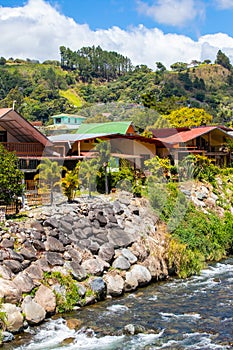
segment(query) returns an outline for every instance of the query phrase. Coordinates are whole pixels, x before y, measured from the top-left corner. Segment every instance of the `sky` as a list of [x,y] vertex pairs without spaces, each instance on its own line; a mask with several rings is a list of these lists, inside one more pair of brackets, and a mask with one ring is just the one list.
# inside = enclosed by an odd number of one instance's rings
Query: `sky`
[[214,63],[218,49],[222,50],[230,59],[233,64],[233,0],[82,0],[0,0],[0,57],[11,58],[36,59],[42,62],[46,60],[60,60],[60,46],[69,47],[73,52],[85,46],[100,46],[103,50],[115,51],[131,59],[133,65],[145,64],[152,69],[156,69],[156,62],[162,62],[168,69],[174,62],[181,62],[190,63],[194,60],[202,61],[209,58]]

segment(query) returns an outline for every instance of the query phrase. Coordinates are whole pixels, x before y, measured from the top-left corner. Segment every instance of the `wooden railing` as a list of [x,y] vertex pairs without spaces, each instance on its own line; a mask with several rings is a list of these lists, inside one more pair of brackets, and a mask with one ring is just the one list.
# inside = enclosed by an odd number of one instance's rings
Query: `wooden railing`
[[44,147],[42,144],[38,143],[25,143],[7,142],[3,142],[1,143],[8,151],[13,152],[15,152],[17,156],[41,156],[43,152],[44,148]]

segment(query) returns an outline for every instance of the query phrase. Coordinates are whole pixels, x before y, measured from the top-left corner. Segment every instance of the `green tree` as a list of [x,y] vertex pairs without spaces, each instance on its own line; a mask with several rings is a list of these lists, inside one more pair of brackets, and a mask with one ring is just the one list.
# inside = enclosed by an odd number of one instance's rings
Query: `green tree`
[[72,202],[74,199],[78,189],[81,182],[79,178],[79,174],[80,162],[78,162],[76,166],[73,170],[66,170],[65,176],[62,178],[61,183],[64,195],[67,197],[68,201],[68,202]]
[[187,63],[181,62],[177,62],[175,63],[174,63],[170,66],[173,71],[179,72],[183,71],[187,69]]
[[199,108],[194,108],[184,107],[177,110],[172,111],[170,114],[163,116],[170,123],[171,127],[184,127],[184,126],[188,127],[199,126],[209,124],[213,121],[213,117],[203,109]]
[[162,72],[166,71],[166,67],[160,62],[156,62],[156,67],[158,71]]
[[107,171],[107,167],[108,167],[111,155],[111,147],[110,142],[99,140],[97,141],[99,142],[96,146],[96,151],[99,153],[98,160],[99,163],[104,172],[105,186],[105,194],[108,194],[109,192],[108,179]]
[[37,167],[37,171],[39,172],[35,175],[34,180],[38,182],[38,186],[42,191],[43,192],[49,192],[50,194],[50,203],[52,206],[54,199],[54,193],[55,189],[59,187],[61,183],[62,174],[63,166],[59,165],[57,161],[51,161],[50,159],[46,158],[41,161],[41,162]]
[[79,170],[79,176],[80,180],[83,185],[87,185],[88,189],[89,197],[91,197],[92,189],[96,184],[96,178],[98,171],[99,167],[99,163],[98,162],[97,157],[93,158],[92,158],[84,160],[81,162]]
[[22,181],[24,177],[23,172],[19,170],[18,165],[18,160],[15,154],[11,152],[8,152],[0,143],[0,197],[0,201],[4,204],[9,204],[16,200],[18,196],[21,196],[23,191],[23,186]]
[[220,49],[217,53],[217,54],[216,58],[215,63],[220,65],[226,68],[226,69],[231,70],[232,68],[232,64],[231,66],[230,60]]

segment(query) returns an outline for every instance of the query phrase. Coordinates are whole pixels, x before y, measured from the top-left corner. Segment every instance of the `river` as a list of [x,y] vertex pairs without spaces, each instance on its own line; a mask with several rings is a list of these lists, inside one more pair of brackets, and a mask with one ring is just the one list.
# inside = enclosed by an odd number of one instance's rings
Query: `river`
[[[218,263],[209,265],[207,269],[203,270],[200,276],[195,276],[184,280],[172,279],[164,282],[156,283],[120,298],[109,300],[80,309],[75,312],[50,319],[39,327],[29,328],[24,335],[17,336],[14,342],[4,345],[4,350],[44,350],[53,349],[76,350],[144,350],[167,349],[233,349],[233,257]],[[145,327],[147,333],[141,333],[134,335],[122,335],[122,329],[128,324],[132,324]],[[81,329],[77,331],[68,329],[64,321],[69,318],[78,318],[82,323]]]

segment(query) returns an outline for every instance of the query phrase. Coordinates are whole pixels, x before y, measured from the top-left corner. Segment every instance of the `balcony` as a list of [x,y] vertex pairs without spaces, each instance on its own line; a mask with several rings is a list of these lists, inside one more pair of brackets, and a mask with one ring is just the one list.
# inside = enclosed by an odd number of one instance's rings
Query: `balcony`
[[22,157],[37,157],[42,156],[44,150],[44,146],[42,144],[38,143],[23,143],[7,142],[3,142],[1,143],[4,147],[4,148],[11,152],[15,152],[15,153],[19,158]]

